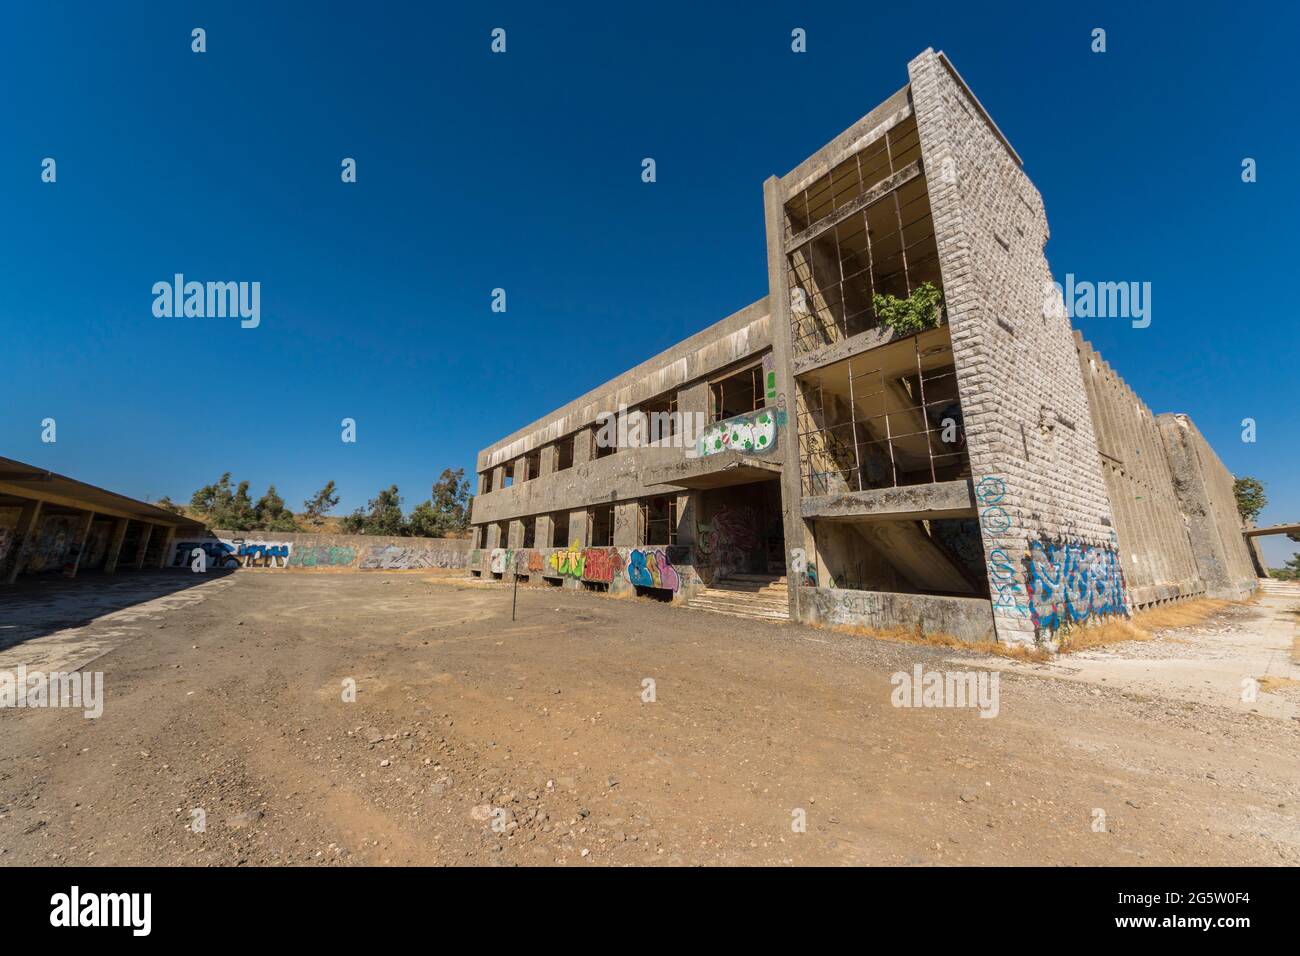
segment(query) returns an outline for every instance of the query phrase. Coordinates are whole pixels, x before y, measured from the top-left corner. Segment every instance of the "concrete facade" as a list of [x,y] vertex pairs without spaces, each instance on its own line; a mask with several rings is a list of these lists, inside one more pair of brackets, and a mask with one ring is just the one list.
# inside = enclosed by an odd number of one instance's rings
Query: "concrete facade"
[[[521,568],[553,585],[650,594],[743,613],[744,594],[780,595],[791,618],[825,623],[912,627],[1016,643],[1050,642],[1059,628],[1162,600],[1249,590],[1241,559],[1248,552],[1222,501],[1232,479],[1197,434],[1164,428],[1072,331],[1043,252],[1049,233],[1043,202],[1010,144],[946,57],[928,49],[908,65],[908,84],[787,174],[763,183],[769,280],[767,297],[479,452],[472,574],[508,578]],[[648,445],[618,431],[613,451],[596,439],[610,436],[604,413],[671,410],[687,420],[674,436]],[[903,300],[929,285],[944,295],[937,322],[916,332],[894,331],[881,317],[890,296]]]

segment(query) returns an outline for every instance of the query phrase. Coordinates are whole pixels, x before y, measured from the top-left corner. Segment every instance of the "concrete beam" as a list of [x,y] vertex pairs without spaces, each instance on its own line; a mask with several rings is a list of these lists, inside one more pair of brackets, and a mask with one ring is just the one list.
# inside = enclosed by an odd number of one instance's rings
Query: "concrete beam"
[[1295,523],[1291,524],[1281,524],[1262,527],[1250,528],[1244,531],[1245,536],[1249,538],[1266,535],[1279,534],[1287,534],[1300,533],[1300,523]]
[[85,511],[77,528],[74,543],[76,552],[72,559],[70,569],[64,571],[64,575],[69,578],[75,578],[83,556],[90,529],[95,516],[95,511]]
[[800,511],[805,519],[854,521],[885,520],[925,520],[976,516],[976,501],[970,481],[964,479],[951,481],[803,498]]
[[140,571],[143,567],[147,550],[155,525],[146,523],[140,538],[134,560],[131,565],[132,569]]
[[119,559],[121,547],[124,539],[129,521],[125,518],[119,518],[115,523],[110,537],[103,572],[107,574],[115,573]]

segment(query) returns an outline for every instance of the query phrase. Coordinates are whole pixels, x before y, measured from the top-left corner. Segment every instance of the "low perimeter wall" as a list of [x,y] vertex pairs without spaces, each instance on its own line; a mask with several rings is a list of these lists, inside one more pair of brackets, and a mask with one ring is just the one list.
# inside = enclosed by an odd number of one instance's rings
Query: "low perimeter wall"
[[826,625],[846,625],[885,629],[897,627],[918,628],[926,634],[945,633],[967,642],[995,641],[991,600],[985,599],[806,587],[799,590],[800,615],[805,621]]
[[428,538],[267,532],[237,532],[217,529],[212,537],[177,539],[169,565],[173,567],[189,567],[194,548],[201,547],[206,552],[209,567],[226,569],[256,567],[295,570],[426,570],[438,568],[463,569],[467,567],[471,541],[467,539]]

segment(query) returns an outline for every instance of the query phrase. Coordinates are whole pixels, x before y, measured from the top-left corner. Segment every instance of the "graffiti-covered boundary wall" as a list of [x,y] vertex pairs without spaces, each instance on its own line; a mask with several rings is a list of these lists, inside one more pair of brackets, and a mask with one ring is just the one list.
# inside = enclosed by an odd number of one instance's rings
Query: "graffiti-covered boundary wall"
[[176,540],[170,567],[189,567],[195,547],[202,548],[206,555],[208,567],[221,569],[258,568],[294,570],[412,571],[467,568],[471,542],[467,539],[428,538],[262,532],[236,532],[217,529],[212,537]]
[[675,600],[683,599],[704,583],[696,570],[694,549],[685,546],[585,547],[575,541],[568,548],[494,549],[474,549],[468,552],[467,566],[475,577],[513,581],[517,574],[522,583],[535,584],[547,582],[565,584],[571,587],[591,586],[614,593],[645,593],[651,590]]

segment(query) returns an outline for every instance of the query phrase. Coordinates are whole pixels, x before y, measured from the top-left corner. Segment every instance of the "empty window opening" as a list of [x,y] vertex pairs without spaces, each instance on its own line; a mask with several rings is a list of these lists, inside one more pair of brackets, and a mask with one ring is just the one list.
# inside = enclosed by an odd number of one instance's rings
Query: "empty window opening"
[[598,460],[614,454],[618,451],[616,420],[613,424],[606,426],[603,422],[598,424],[590,431],[592,447],[592,460]]
[[505,548],[509,547],[509,522],[500,522],[497,526],[498,531],[497,544],[497,548]]
[[639,532],[637,541],[644,545],[675,545],[677,528],[677,498],[673,496],[660,496],[643,500],[638,503]]
[[556,452],[555,467],[556,471],[562,471],[572,467],[574,460],[574,451],[575,435],[571,434],[561,439],[556,445]]
[[595,505],[588,510],[589,533],[589,545],[595,547],[608,547],[613,545],[614,505]]
[[712,413],[712,421],[720,421],[756,410],[764,406],[761,364],[755,364],[728,377],[710,384]]
[[568,547],[569,542],[569,512],[560,512],[552,514],[552,526],[551,547],[556,548]]
[[677,434],[677,399],[675,395],[650,401],[638,407],[636,411],[646,416],[643,425],[643,436],[646,441],[652,443],[664,442]]
[[[914,117],[908,119],[846,161],[792,199],[786,206],[787,239],[795,243],[787,253],[792,330],[796,354],[878,327],[873,298],[878,294],[905,298],[925,281],[941,287],[936,243],[925,176],[919,174],[880,196],[875,195],[884,179],[910,168],[920,155]],[[812,226],[814,235],[804,234]]]
[[536,517],[529,517],[522,520],[522,525],[523,531],[521,548],[528,549],[535,547]]
[[480,475],[480,494],[486,494],[491,493],[493,489],[493,474],[492,470],[488,470]]
[[934,330],[826,367],[799,379],[798,400],[801,479],[804,493],[813,496],[961,479],[971,475],[965,433],[950,344],[945,330]]
[[515,467],[515,461],[504,463],[503,472],[502,488],[507,488],[512,486],[514,477]]
[[541,449],[539,448],[529,453],[523,460],[523,466],[521,476],[521,481],[525,481],[535,479],[540,476],[541,468]]

